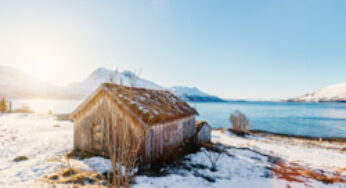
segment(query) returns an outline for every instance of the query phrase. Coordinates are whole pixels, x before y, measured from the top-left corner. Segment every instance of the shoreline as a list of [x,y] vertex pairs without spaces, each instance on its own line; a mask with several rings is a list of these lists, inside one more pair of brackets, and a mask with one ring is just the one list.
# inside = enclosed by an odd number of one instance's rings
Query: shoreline
[[259,135],[263,134],[277,136],[289,138],[295,138],[308,140],[319,141],[323,141],[340,142],[346,142],[346,138],[338,137],[315,137],[311,136],[295,135],[291,134],[277,133],[269,131],[259,130],[250,130],[250,134]]
[[[315,137],[311,136],[295,135],[291,134],[277,133],[269,131],[261,130],[249,130],[245,133],[240,133],[246,135],[265,136],[275,136],[287,138],[294,138],[307,140],[314,141],[322,141],[335,142],[346,143],[346,138],[338,137]],[[232,129],[228,128],[213,128],[213,130],[218,130],[229,131],[233,133],[235,133]]]

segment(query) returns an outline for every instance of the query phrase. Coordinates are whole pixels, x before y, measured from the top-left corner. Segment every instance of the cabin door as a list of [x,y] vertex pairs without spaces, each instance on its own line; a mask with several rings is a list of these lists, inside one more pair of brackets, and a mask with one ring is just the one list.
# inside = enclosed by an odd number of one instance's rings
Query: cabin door
[[93,151],[97,153],[101,152],[101,126],[99,125],[93,125],[92,128],[92,137]]

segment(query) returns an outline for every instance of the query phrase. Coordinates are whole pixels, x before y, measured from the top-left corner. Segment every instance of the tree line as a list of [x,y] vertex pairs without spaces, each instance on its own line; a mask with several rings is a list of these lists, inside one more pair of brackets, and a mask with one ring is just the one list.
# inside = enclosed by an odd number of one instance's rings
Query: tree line
[[2,97],[2,98],[0,102],[0,111],[1,113],[5,113],[12,112],[12,102],[10,101],[7,102],[5,98],[6,97]]
[[8,100],[4,97],[2,97],[0,101],[0,113],[9,113],[13,112],[18,113],[34,113],[34,112],[28,105],[24,104],[21,108],[16,108],[14,111],[12,105],[12,101]]

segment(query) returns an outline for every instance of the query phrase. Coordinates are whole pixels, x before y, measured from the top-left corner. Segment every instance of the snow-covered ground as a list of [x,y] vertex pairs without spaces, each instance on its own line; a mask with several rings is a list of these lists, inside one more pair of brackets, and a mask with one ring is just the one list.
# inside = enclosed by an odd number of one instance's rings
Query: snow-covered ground
[[[21,184],[26,184],[31,182],[46,174],[52,173],[62,164],[54,159],[63,154],[70,150],[71,150],[73,142],[73,124],[70,122],[56,121],[53,116],[34,114],[1,114],[0,119],[0,187],[20,187]],[[18,156],[27,156],[29,160],[17,162],[11,161]]]
[[[305,177],[299,177],[300,182],[290,181],[280,178],[271,170],[275,164],[274,158],[283,159],[279,162],[300,164],[305,168],[317,170],[317,169],[324,170],[326,173],[331,170],[336,171],[345,172],[346,164],[346,152],[336,149],[340,145],[325,144],[326,148],[315,147],[304,143],[288,143],[278,142],[259,137],[249,136],[246,138],[220,131],[213,131],[212,136],[212,142],[216,144],[219,143],[225,147],[227,155],[224,155],[218,163],[216,173],[210,170],[211,166],[205,154],[201,152],[187,156],[187,165],[196,167],[202,165],[208,166],[210,168],[202,169],[196,168],[192,170],[181,169],[177,170],[171,169],[172,175],[164,177],[137,177],[137,187],[345,187],[345,184],[325,184],[319,181]],[[204,177],[210,178],[216,182],[207,181]],[[343,179],[346,180],[346,174],[343,174]],[[327,147],[334,148],[329,150]]]
[[[294,162],[312,168],[326,170],[336,170],[345,168],[345,152],[338,150],[336,146],[326,144],[324,148],[311,145],[306,145],[302,143],[289,144],[285,142],[272,140],[267,138],[255,137],[244,138],[223,132],[214,131],[212,137],[213,143],[221,143],[226,150],[217,165],[217,169],[215,172],[211,170],[209,161],[203,150],[187,156],[179,161],[179,165],[166,165],[161,170],[163,175],[150,176],[139,173],[136,179],[135,187],[251,187],[294,187],[345,187],[345,184],[327,184],[308,178],[302,178],[303,182],[289,182],[274,175],[272,169],[274,163],[271,156],[279,157],[288,162]],[[58,171],[60,167],[65,166],[67,162],[62,156],[72,149],[73,138],[73,126],[72,122],[56,121],[53,116],[34,114],[6,114],[0,116],[0,187],[37,187],[42,184],[39,180],[45,175],[50,175]],[[109,160],[101,157],[94,157],[86,159],[68,161],[73,168],[101,173],[111,169]],[[27,156],[28,160],[17,162],[12,161],[15,157],[23,155]],[[217,153],[209,151],[217,156]]]
[[346,169],[346,152],[341,149],[346,147],[346,143],[335,144],[337,143],[331,144],[322,142],[316,146],[310,144],[294,138],[288,139],[282,138],[279,140],[273,140],[268,138],[258,137],[251,136],[250,139],[229,134],[219,131],[213,131],[213,142],[217,143],[221,143],[227,145],[237,147],[243,147],[248,148],[254,151],[273,156],[279,157],[287,161],[293,163],[297,163],[306,166],[327,171],[341,171],[342,169]]
[[[195,154],[187,155],[185,165],[192,168],[175,169],[166,169],[171,175],[160,177],[154,177],[140,176],[135,179],[137,183],[134,187],[158,187],[213,187],[271,187],[272,181],[269,177],[270,172],[266,167],[270,165],[268,162],[268,158],[259,154],[246,150],[228,149],[227,153],[235,156],[233,157],[224,154],[217,165],[217,171],[214,172],[210,170],[211,166],[204,152],[198,152]],[[208,168],[203,168],[204,166]]]

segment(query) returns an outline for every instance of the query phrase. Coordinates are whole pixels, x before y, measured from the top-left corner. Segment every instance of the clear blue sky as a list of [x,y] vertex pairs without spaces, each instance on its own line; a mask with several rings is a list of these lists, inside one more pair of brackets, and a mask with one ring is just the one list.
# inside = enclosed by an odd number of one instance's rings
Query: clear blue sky
[[23,1],[9,0],[0,2],[0,64],[13,66],[24,69],[37,77],[56,84],[63,85],[71,81],[84,79],[91,71],[100,66],[132,70],[144,69],[141,76],[165,86],[184,85],[197,87],[207,92],[226,98],[282,98],[296,96],[328,85],[346,81],[346,1],[295,0],[285,1],[260,1],[240,0],[214,1],[210,0],[192,1],[181,0],[173,1],[158,0],[146,1],[88,1],[84,0],[76,1],[69,0],[63,1]]

